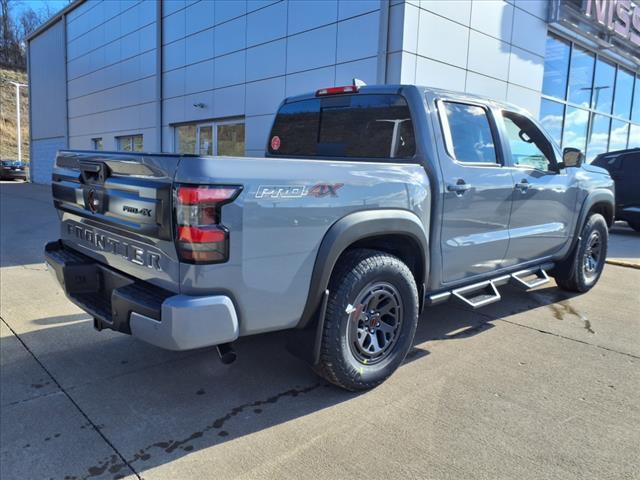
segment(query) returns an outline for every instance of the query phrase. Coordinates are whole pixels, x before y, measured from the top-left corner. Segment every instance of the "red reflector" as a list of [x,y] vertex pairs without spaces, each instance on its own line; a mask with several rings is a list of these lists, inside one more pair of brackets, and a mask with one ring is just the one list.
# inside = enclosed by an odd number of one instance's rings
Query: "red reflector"
[[348,93],[357,93],[360,87],[351,85],[349,86],[332,87],[328,88],[320,89],[316,91],[316,96],[322,96],[339,94]]
[[216,251],[190,251],[186,250],[181,253],[183,259],[197,263],[210,263],[224,261],[226,260],[225,256],[223,253]]
[[211,243],[224,242],[226,238],[226,233],[224,230],[216,229],[205,229],[196,227],[184,226],[180,226],[178,229],[178,240],[183,242],[198,243]]
[[234,187],[218,187],[214,188],[202,187],[180,187],[178,190],[178,198],[179,202],[185,205],[192,205],[202,203],[215,203],[229,200],[234,197],[239,188]]

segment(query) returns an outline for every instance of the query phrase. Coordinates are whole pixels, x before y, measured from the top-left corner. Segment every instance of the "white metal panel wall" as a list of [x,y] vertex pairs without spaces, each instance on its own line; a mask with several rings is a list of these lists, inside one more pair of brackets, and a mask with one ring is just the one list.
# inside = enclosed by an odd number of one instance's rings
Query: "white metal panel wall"
[[511,102],[529,110],[534,115],[538,114],[543,77],[548,3],[544,0],[458,0],[452,1],[430,0],[409,0],[405,2],[394,0],[391,5],[388,77],[389,82],[412,83],[468,92]]
[[32,112],[31,133],[33,139],[42,139],[65,136],[65,98],[64,29],[64,24],[60,21],[29,42],[30,94]]
[[103,138],[105,149],[116,149],[116,136],[143,133],[145,150],[157,150],[157,116],[158,110],[157,69],[157,11],[156,2],[151,0],[88,0],[70,12],[67,18],[67,64],[68,88],[69,143],[71,148],[91,148],[91,139],[97,137]]
[[29,93],[30,97],[31,149],[30,167],[32,180],[39,183],[49,183],[57,149],[66,148],[66,104],[64,25],[61,21],[53,25],[29,42],[29,70],[30,84]]
[[246,124],[246,154],[263,155],[269,128],[278,105],[284,97],[336,84],[349,84],[354,76],[371,83],[376,83],[378,60],[378,40],[380,25],[380,0],[267,0],[205,1],[163,0],[163,109],[163,151],[173,150],[172,124],[183,122],[239,116],[244,116]]
[[31,182],[47,184],[51,182],[51,177],[54,163],[57,151],[67,148],[66,137],[62,136],[58,137],[31,140],[31,159],[30,168]]

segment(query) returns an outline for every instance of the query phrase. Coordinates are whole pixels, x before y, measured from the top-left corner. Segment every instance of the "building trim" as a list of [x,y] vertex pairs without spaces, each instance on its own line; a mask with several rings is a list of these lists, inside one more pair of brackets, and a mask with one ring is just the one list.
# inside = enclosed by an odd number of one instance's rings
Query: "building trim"
[[156,6],[156,99],[157,103],[156,108],[156,127],[157,131],[156,136],[156,152],[162,152],[163,143],[162,112],[163,93],[162,90],[162,60],[163,54],[162,47],[163,9],[163,1],[157,1]]
[[33,144],[32,123],[33,100],[32,96],[31,87],[31,53],[29,44],[27,43],[26,53],[27,57],[27,81],[29,86],[28,89],[29,107],[28,105],[29,117],[29,172],[30,180],[33,181],[34,173],[34,167],[36,162],[33,162],[34,156]]
[[68,53],[67,30],[67,22],[66,11],[61,17],[63,31],[64,51],[64,74],[65,92],[64,113],[65,117],[64,128],[65,145],[67,149],[69,146],[69,93],[68,68]]

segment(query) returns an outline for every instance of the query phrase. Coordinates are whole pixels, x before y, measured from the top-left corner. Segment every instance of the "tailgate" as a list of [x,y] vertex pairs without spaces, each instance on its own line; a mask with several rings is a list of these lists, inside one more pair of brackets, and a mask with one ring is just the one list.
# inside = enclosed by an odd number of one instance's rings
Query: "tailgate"
[[52,179],[52,191],[54,204],[61,217],[61,238],[64,244],[133,277],[141,279],[172,291],[179,291],[179,264],[173,237],[172,185],[174,175],[181,157],[174,155],[127,153],[60,151],[57,157]]

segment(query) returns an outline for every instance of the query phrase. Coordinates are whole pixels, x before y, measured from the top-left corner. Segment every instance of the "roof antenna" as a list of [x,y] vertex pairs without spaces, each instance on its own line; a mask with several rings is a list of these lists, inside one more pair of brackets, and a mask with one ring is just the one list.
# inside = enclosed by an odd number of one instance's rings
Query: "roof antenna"
[[359,88],[367,85],[365,82],[359,79],[354,77],[352,80],[352,85]]

